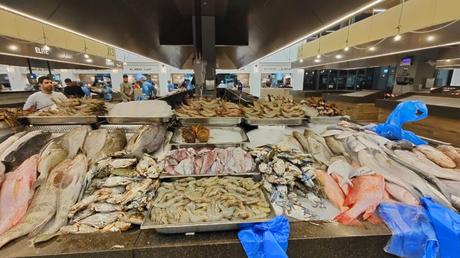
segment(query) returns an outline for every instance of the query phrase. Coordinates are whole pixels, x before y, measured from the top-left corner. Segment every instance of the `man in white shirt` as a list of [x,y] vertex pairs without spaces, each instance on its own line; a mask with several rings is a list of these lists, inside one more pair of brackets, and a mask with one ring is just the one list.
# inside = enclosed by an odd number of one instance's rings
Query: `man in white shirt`
[[23,107],[24,111],[34,112],[50,106],[54,104],[53,99],[67,99],[65,95],[59,92],[52,91],[54,90],[52,79],[47,76],[42,76],[38,78],[39,92],[34,93],[28,97]]

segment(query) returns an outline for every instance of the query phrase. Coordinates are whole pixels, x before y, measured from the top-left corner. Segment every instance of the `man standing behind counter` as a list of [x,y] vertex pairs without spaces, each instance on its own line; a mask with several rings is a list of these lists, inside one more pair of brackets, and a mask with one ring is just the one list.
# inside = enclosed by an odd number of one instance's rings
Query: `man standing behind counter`
[[133,92],[134,92],[132,87],[130,83],[128,81],[128,76],[129,75],[125,74],[123,76],[123,81],[120,85],[120,93],[123,101],[128,101],[132,100]]
[[38,78],[39,92],[34,93],[28,97],[23,107],[24,111],[34,112],[41,109],[45,108],[54,104],[53,99],[67,99],[65,95],[59,92],[54,91],[53,83],[52,79],[47,76],[42,76]]
[[85,96],[85,94],[78,82],[74,82],[69,78],[68,78],[64,80],[66,86],[64,89],[64,93],[67,97],[74,98],[81,98]]

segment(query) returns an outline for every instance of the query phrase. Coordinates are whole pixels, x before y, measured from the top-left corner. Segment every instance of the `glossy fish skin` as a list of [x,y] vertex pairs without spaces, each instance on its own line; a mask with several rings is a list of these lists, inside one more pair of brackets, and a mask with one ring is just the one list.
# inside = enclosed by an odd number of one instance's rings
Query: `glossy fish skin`
[[427,158],[441,167],[446,168],[455,168],[456,166],[455,162],[442,152],[428,145],[418,145],[416,149],[424,154]]
[[68,132],[63,135],[61,140],[61,144],[68,153],[67,159],[72,159],[76,156],[79,151],[83,149],[83,147],[86,137],[90,130],[88,127],[84,126],[80,126],[72,129]]
[[420,203],[419,202],[416,197],[415,198],[412,194],[402,187],[398,185],[392,183],[386,182],[385,184],[385,188],[390,195],[396,200],[403,203],[411,205],[417,205]]
[[325,172],[321,170],[317,170],[315,171],[316,177],[320,182],[323,185],[324,191],[329,200],[342,212],[343,212],[348,209],[343,205],[344,203],[345,198],[344,194],[339,186],[332,177]]
[[375,216],[374,212],[377,207],[384,198],[385,187],[384,178],[379,175],[374,175],[370,176],[361,176],[353,179],[353,186],[350,190],[349,194],[344,201],[344,205],[350,207],[350,209],[338,215],[335,220],[341,223],[346,225],[350,225],[356,223],[355,219],[356,220],[359,215],[363,214],[363,219],[367,219],[373,216]]
[[45,227],[44,231],[34,239],[34,243],[46,241],[54,237],[61,227],[66,225],[68,221],[68,214],[70,209],[76,202],[82,190],[84,180],[88,165],[85,155],[79,153],[70,163],[68,169],[56,174],[52,179],[55,186],[58,187],[57,194],[57,199],[56,214],[54,220]]
[[55,214],[56,210],[56,198],[57,188],[53,182],[53,178],[57,173],[61,173],[68,168],[71,160],[65,160],[56,166],[50,173],[45,184],[42,184],[38,189],[33,198],[29,208],[26,214],[19,224],[9,230],[0,236],[0,247],[1,247],[10,241],[25,235],[33,236],[37,234]]
[[[0,144],[0,157],[2,156],[5,151],[6,150],[14,143],[28,132],[20,132],[11,136]],[[0,159],[0,187],[4,177],[4,173],[6,172],[6,168],[4,164],[3,164]]]
[[38,162],[38,167],[37,169],[39,173],[39,177],[37,180],[36,186],[39,186],[46,181],[47,178],[52,169],[64,160],[67,155],[67,151],[59,144],[54,141],[50,141],[42,150]]
[[0,160],[4,166],[4,172],[0,171],[0,182],[2,176],[5,172],[9,171],[20,165],[24,161],[33,155],[39,153],[42,148],[48,141],[51,135],[50,133],[45,133],[41,131],[37,130],[26,133],[24,136],[23,136],[10,145],[0,156]]
[[83,148],[84,152],[87,156],[89,163],[93,164],[97,161],[103,159],[112,154],[119,151],[123,150],[126,144],[126,136],[124,130],[118,128],[111,131],[104,129],[99,129],[89,132],[84,143]]
[[141,159],[144,153],[152,153],[159,149],[163,142],[166,135],[166,128],[161,125],[145,125],[138,130],[130,139],[126,147],[126,152],[129,154],[127,155]]
[[445,145],[442,145],[437,147],[437,149],[441,151],[455,162],[457,168],[460,168],[460,153],[458,153],[455,147]]
[[35,188],[34,186],[37,175],[37,171],[38,155],[34,155],[26,160],[15,170],[7,174],[1,188],[0,195],[0,235],[12,227],[19,223],[26,213],[30,202],[33,197]]

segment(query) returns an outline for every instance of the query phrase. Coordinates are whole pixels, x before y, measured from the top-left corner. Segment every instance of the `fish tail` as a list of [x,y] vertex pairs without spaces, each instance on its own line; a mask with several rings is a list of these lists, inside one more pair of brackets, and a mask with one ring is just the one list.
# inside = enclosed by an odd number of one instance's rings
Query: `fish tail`
[[333,219],[336,221],[342,224],[347,225],[351,225],[355,219],[347,214],[347,212],[342,212],[342,213],[338,215]]

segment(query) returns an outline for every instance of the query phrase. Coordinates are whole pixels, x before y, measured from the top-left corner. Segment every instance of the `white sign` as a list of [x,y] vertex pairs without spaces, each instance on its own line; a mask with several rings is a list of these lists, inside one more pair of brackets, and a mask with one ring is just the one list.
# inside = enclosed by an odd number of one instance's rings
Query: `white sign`
[[48,55],[49,55],[49,50],[50,52],[49,48],[44,47],[40,48],[41,47],[35,47],[35,51],[37,54]]

